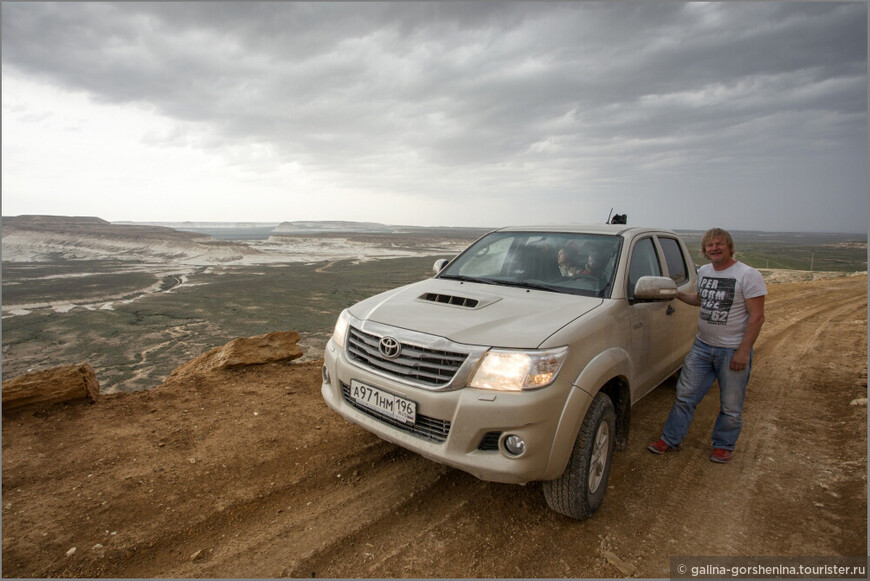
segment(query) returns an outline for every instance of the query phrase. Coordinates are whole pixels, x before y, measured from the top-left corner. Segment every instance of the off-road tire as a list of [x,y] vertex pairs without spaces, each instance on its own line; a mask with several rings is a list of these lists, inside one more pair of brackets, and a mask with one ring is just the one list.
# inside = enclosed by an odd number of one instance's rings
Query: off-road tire
[[[616,436],[615,422],[616,418],[613,403],[606,394],[599,392],[594,398],[583,421],[567,466],[562,475],[555,480],[543,482],[543,492],[548,505],[555,511],[566,516],[580,520],[588,519],[601,505],[606,489]],[[590,470],[594,460],[596,477],[590,487]]]

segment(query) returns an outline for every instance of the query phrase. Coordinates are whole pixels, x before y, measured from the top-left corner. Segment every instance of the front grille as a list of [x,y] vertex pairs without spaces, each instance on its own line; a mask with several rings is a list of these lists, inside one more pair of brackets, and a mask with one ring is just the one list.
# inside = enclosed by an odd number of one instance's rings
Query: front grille
[[400,355],[394,359],[388,359],[379,352],[380,337],[350,327],[348,338],[347,353],[350,359],[362,365],[397,378],[429,386],[439,386],[448,384],[467,358],[467,354],[431,349],[402,342]]
[[447,420],[442,420],[417,413],[415,424],[411,425],[402,422],[357,403],[350,395],[350,386],[342,382],[342,391],[345,402],[362,412],[370,416],[386,423],[400,430],[436,443],[441,443],[446,440],[450,430],[451,422]]

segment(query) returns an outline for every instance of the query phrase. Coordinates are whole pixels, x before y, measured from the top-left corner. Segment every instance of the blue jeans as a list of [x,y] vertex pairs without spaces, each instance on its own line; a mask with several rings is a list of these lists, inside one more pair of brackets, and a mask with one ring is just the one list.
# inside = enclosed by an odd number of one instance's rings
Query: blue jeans
[[714,448],[733,450],[742,426],[742,410],[751,369],[752,353],[746,369],[739,371],[732,371],[729,366],[736,349],[713,347],[696,339],[686,359],[676,386],[676,399],[665,423],[662,438],[668,445],[675,447],[681,443],[686,436],[697,406],[709,390],[715,380],[719,381],[720,399],[720,410],[713,429],[712,438]]

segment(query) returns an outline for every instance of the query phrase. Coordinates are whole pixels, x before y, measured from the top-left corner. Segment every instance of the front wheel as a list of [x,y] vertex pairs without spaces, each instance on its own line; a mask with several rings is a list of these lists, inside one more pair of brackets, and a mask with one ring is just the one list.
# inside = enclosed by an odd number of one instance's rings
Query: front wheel
[[543,482],[543,492],[550,508],[564,515],[581,520],[587,519],[599,508],[605,493],[615,441],[615,413],[612,401],[606,394],[598,392],[592,402],[582,424],[566,469],[560,477],[554,480]]

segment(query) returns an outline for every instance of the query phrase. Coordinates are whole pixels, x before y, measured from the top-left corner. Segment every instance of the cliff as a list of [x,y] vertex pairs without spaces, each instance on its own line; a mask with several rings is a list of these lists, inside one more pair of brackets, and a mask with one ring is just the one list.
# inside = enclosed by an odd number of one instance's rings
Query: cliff
[[175,230],[168,227],[114,224],[95,217],[39,216],[2,217],[2,242],[3,260],[13,262],[39,262],[61,258],[69,260],[92,260],[107,259],[164,263],[168,261],[189,264],[227,263],[263,253],[247,245],[218,240],[206,235]]

